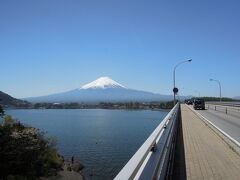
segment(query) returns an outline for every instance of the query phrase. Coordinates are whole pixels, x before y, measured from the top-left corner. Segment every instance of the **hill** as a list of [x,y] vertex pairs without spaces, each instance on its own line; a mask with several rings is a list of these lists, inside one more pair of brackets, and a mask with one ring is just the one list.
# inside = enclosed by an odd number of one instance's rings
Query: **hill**
[[233,98],[239,100],[240,100],[240,96],[236,96],[236,97]]
[[[202,98],[206,101],[212,101],[216,102],[220,101],[220,98],[218,97],[200,97]],[[234,102],[239,101],[239,100],[235,98],[233,99],[234,98],[222,97],[221,101],[224,102]],[[194,99],[193,97],[192,99]]]
[[0,105],[4,106],[5,107],[19,107],[17,108],[29,107],[31,104],[28,102],[24,100],[17,99],[1,91],[0,92]]

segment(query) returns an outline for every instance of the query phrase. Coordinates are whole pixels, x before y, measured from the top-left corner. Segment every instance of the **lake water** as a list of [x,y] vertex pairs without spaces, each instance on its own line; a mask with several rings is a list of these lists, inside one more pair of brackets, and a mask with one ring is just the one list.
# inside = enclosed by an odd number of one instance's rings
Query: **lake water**
[[94,174],[89,179],[99,180],[102,179],[106,180],[113,179],[127,162],[143,143],[157,126],[164,118],[168,112],[143,110],[139,111],[117,110],[89,109],[77,110],[9,110],[5,113],[11,115],[15,118],[24,123],[40,129],[42,131],[46,133],[46,136],[56,137],[58,141],[57,147],[60,153],[67,159],[70,159],[73,155],[76,160],[80,160],[85,166],[84,175]]

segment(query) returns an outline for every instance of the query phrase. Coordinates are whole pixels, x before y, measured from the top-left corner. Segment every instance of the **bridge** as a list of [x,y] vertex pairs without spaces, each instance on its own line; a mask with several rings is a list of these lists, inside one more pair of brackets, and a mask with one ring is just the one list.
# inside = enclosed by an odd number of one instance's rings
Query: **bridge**
[[196,111],[190,106],[178,103],[152,133],[149,137],[123,168],[115,178],[115,180],[136,179],[144,180],[159,179],[208,179],[212,180],[219,179],[240,180],[240,107],[237,103],[233,104],[206,103],[207,110]]

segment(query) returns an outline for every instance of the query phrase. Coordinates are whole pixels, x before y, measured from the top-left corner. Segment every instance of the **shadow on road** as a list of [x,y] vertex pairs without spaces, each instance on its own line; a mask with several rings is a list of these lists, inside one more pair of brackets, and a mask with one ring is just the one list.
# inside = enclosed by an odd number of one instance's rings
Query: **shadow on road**
[[185,180],[186,178],[186,169],[185,156],[184,143],[183,136],[182,121],[181,114],[181,110],[178,112],[180,113],[179,116],[180,117],[178,126],[176,143],[175,154],[173,169],[173,173],[171,178],[169,179],[176,180]]

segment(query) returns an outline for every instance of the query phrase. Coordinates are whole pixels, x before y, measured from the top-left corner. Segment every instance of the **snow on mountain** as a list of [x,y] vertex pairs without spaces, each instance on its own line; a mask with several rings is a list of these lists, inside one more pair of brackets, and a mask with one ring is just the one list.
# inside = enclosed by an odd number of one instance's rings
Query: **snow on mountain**
[[92,82],[81,87],[80,89],[93,89],[102,88],[100,89],[109,88],[125,88],[124,86],[120,84],[108,77],[101,77],[96,80]]
[[163,95],[149,92],[131,89],[127,88],[115,81],[108,77],[100,77],[100,78],[90,83],[85,85],[80,88],[65,92],[61,93],[53,94],[45,96],[25,98],[25,100],[35,103],[40,102],[63,103],[71,102],[86,103],[111,102],[128,102],[132,101],[136,102],[137,101],[141,102],[160,101],[167,101],[172,100],[172,95]]

